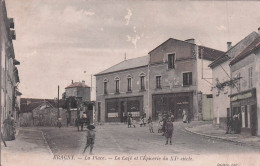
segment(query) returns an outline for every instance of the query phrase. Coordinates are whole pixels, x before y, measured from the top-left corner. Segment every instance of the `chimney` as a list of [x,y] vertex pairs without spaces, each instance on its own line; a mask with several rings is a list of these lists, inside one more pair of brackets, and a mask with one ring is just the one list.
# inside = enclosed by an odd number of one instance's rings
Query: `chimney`
[[192,43],[190,44],[195,44],[195,39],[192,38],[190,39],[185,40],[185,42]]
[[227,50],[229,50],[232,46],[232,42],[227,42]]
[[258,29],[258,33],[260,34],[260,26]]
[[73,84],[73,79],[71,83]]
[[85,80],[82,80],[82,83],[85,84]]

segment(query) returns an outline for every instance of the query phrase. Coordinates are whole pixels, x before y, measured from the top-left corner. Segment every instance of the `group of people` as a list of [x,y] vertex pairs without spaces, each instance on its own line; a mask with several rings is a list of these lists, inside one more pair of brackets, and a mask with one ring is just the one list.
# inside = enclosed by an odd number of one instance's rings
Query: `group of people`
[[231,134],[233,131],[235,134],[239,134],[241,131],[241,123],[242,123],[240,119],[240,113],[236,113],[238,114],[234,114],[232,117],[228,117],[227,120],[227,127],[226,134]]

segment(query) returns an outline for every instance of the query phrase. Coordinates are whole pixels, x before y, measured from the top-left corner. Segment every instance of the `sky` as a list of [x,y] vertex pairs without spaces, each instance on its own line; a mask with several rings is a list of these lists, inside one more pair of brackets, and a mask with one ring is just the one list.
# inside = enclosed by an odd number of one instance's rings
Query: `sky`
[[[77,81],[85,80],[87,85],[91,86],[91,75],[98,73],[124,60],[126,54],[127,59],[148,55],[147,53],[171,37],[182,40],[193,38],[197,44],[221,50],[226,52],[227,47],[226,42],[230,41],[233,45],[250,33],[257,30],[260,25],[260,3],[256,1],[249,2],[245,1],[154,1],[138,0],[140,1],[121,0],[31,0],[6,0],[8,17],[14,18],[15,23],[16,39],[14,42],[15,57],[22,63],[18,67],[20,80],[19,91],[23,93],[22,97],[37,98],[56,98],[57,94],[58,84],[60,87],[60,94],[64,92],[64,88],[70,84],[72,80]],[[95,100],[95,77],[92,77],[92,100]]]

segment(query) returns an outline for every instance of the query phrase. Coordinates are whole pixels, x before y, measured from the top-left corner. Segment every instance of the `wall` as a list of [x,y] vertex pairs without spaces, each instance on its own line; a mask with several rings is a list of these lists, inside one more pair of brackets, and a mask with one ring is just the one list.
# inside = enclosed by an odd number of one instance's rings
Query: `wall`
[[76,87],[72,88],[68,88],[65,90],[66,94],[66,97],[74,96],[77,97],[82,97],[82,100],[85,101],[90,101],[90,87],[82,88],[84,87]]
[[26,113],[20,113],[19,116],[19,123],[20,127],[28,127],[33,126],[33,119],[32,112],[28,112]]
[[174,39],[170,39],[168,40],[159,46],[149,53],[151,56],[151,64],[164,62],[164,58],[166,55],[166,53],[176,53],[176,60],[184,59],[193,58],[193,55],[195,52],[194,48],[195,50],[194,44],[192,44],[178,40]]
[[[197,59],[197,72],[198,70],[197,74],[198,78],[197,76],[198,84],[197,82],[198,87],[198,91],[202,92],[204,94],[212,94],[211,87],[212,87],[211,83],[212,85],[212,70],[209,66],[208,68],[208,65],[213,62],[212,61],[204,60],[203,58],[203,63],[201,59]],[[202,71],[203,73],[203,77],[204,79],[202,79]],[[206,77],[208,79],[205,79]],[[202,68],[203,65],[203,70]]]
[[[222,126],[226,126],[227,108],[230,108],[230,97],[229,99],[230,92],[230,88],[226,86],[224,90],[219,92],[219,95],[217,89],[218,88],[213,88],[212,92],[213,96],[213,102],[214,118],[214,122],[215,124],[219,124]],[[229,65],[230,61],[227,61],[212,69],[212,74],[213,78],[212,83],[213,83],[213,87],[215,87],[217,82],[216,79],[218,78],[220,83],[230,80],[229,76],[231,76],[230,72],[230,68]],[[222,68],[223,66],[223,70]]]
[[[101,122],[105,122],[105,101],[106,99],[117,98],[129,97],[138,96],[143,96],[143,102],[144,108],[147,112],[148,111],[147,102],[148,102],[147,97],[147,90],[148,86],[147,75],[147,67],[140,67],[142,68],[128,69],[130,70],[121,71],[114,73],[107,74],[96,76],[96,90],[97,90],[96,94],[97,98],[96,99],[96,103],[100,102],[101,104]],[[140,76],[141,72],[145,74],[145,91],[141,91],[140,88]],[[132,92],[127,92],[127,78],[129,74],[132,78]],[[118,77],[120,78],[119,92],[121,92],[119,94],[115,94],[116,89],[115,86],[115,78]],[[107,83],[107,94],[104,94],[104,82],[105,78],[108,82]],[[96,121],[98,118],[98,104],[96,104]]]
[[257,106],[258,124],[258,135],[260,135],[260,49],[258,49],[255,53],[256,57],[255,55],[256,59],[255,62],[256,64],[255,69],[255,73],[254,77],[256,78],[255,83],[256,90],[257,104],[258,102]]

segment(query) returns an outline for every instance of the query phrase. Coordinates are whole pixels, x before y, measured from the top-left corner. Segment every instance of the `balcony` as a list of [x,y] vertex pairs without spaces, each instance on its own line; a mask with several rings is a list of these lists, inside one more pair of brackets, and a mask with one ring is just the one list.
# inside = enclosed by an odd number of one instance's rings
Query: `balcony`
[[9,28],[14,29],[14,19],[12,18],[8,18]]

